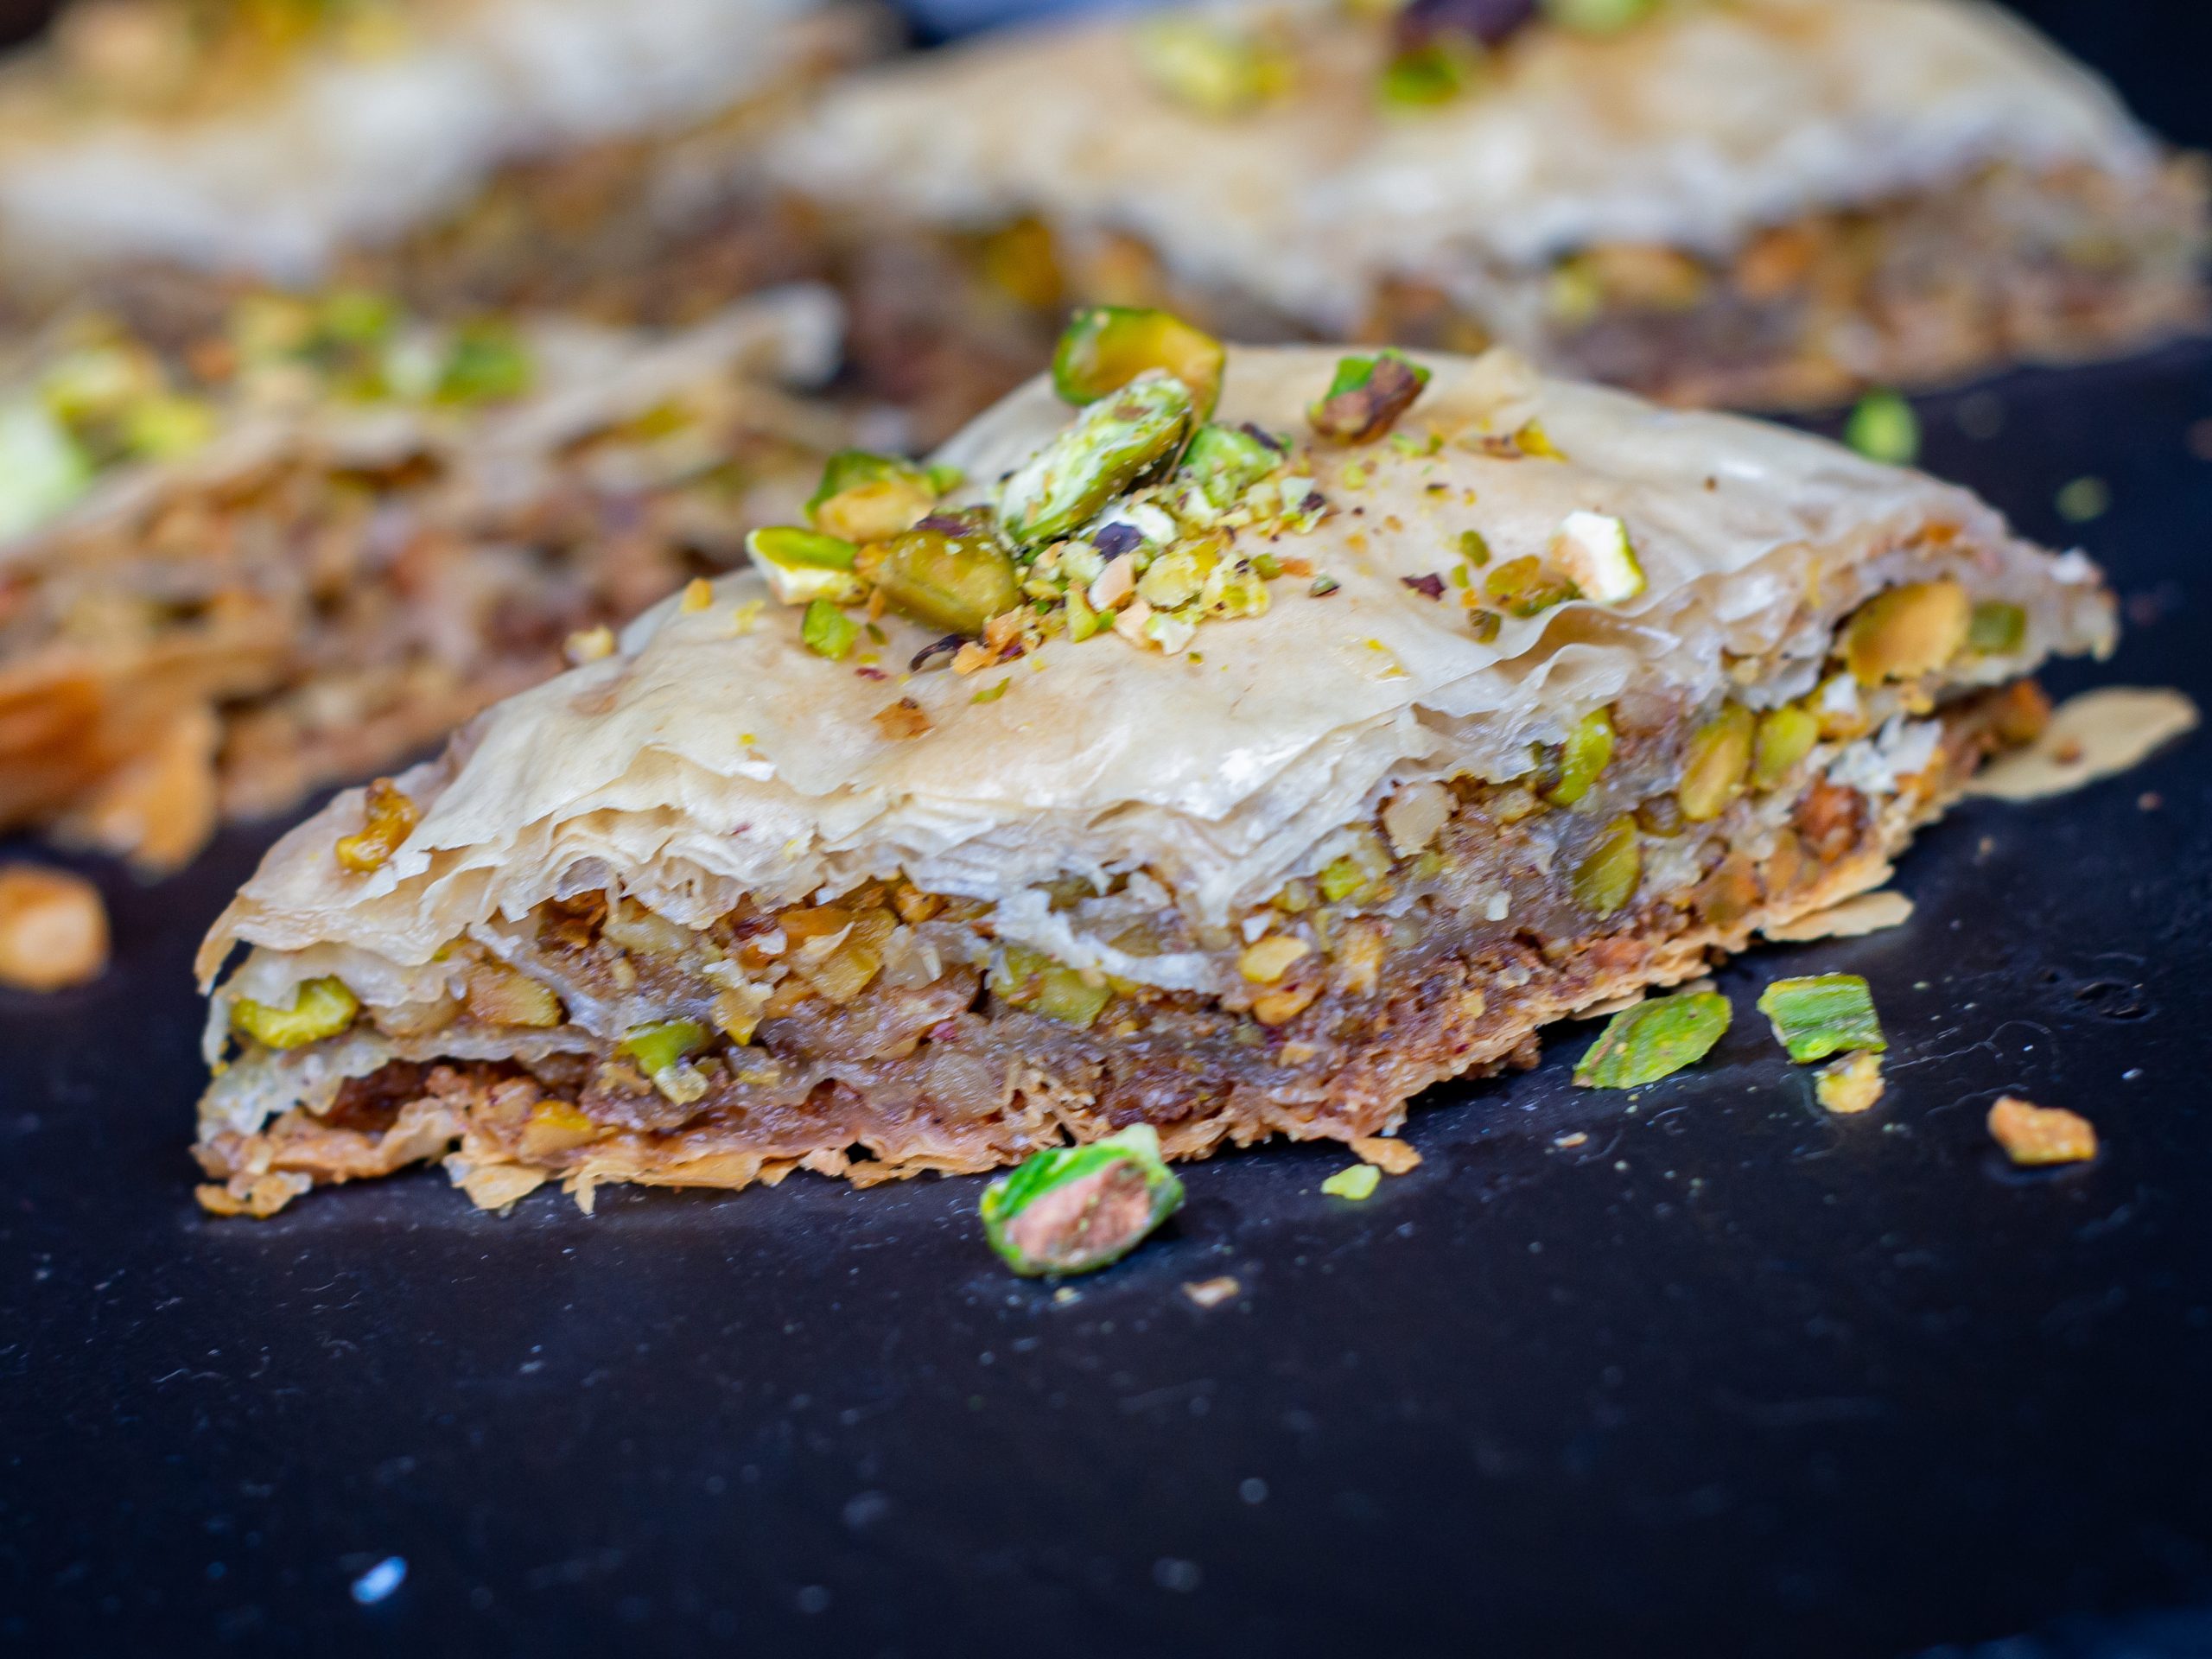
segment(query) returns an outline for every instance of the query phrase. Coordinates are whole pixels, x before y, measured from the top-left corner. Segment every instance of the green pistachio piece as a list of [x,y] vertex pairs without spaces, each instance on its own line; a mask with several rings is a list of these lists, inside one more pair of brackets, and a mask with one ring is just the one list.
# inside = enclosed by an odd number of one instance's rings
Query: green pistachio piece
[[834,661],[842,659],[849,653],[859,635],[860,626],[830,600],[816,599],[809,601],[804,613],[801,629],[802,642],[811,652]]
[[1651,13],[1656,7],[1657,0],[1541,0],[1546,18],[1560,26],[1586,34],[1609,33],[1630,26]]
[[1573,583],[1546,569],[1535,555],[1510,559],[1492,568],[1484,578],[1483,592],[1491,604],[1516,617],[1531,617],[1578,595]]
[[861,596],[862,586],[855,572],[858,549],[849,542],[800,526],[766,526],[749,532],[744,545],[781,603],[798,605],[824,599],[835,603],[850,602]]
[[1173,459],[1192,418],[1192,393],[1181,380],[1164,372],[1149,369],[1115,393],[1090,404],[1073,424],[1048,442],[1013,474],[1001,489],[1001,509],[1005,533],[1020,546],[1035,546],[1067,536],[1092,518],[1113,499]]
[[533,365],[524,342],[511,326],[493,319],[466,324],[454,333],[435,393],[441,403],[474,404],[512,399],[527,391],[533,377]]
[[1893,465],[1910,465],[1916,458],[1921,442],[1918,418],[1911,405],[1894,391],[1881,391],[1868,394],[1853,408],[1844,429],[1844,440],[1850,448],[1870,459]]
[[1384,67],[1376,92],[1386,110],[1418,111],[1448,104],[1465,93],[1478,79],[1484,64],[1480,43],[1463,35],[1448,33],[1397,53]]
[[1820,720],[1810,709],[1794,704],[1771,709],[1758,717],[1751,764],[1751,783],[1758,789],[1770,789],[1777,785],[1809,753],[1820,737]]
[[369,289],[351,289],[336,290],[324,296],[317,309],[317,331],[331,341],[349,345],[371,344],[385,338],[398,319],[398,308],[392,298]]
[[1751,760],[1757,723],[1751,710],[1741,704],[1730,702],[1692,734],[1675,797],[1684,819],[1701,823],[1718,817],[1739,792]]
[[1003,1001],[1066,1024],[1084,1027],[1090,1026],[1113,996],[1111,987],[1106,983],[1090,984],[1081,972],[1032,949],[1010,945],[1005,948],[991,976],[991,988]]
[[2003,655],[2018,651],[2025,639],[2027,618],[2024,607],[2006,602],[1992,601],[1975,604],[1970,614],[1967,644],[1969,650],[1984,655]]
[[1333,379],[1323,398],[1308,408],[1308,420],[1319,435],[1346,444],[1367,442],[1382,435],[1414,402],[1431,378],[1431,372],[1392,349],[1370,357],[1348,356],[1339,360]]
[[340,979],[326,976],[301,983],[291,1007],[281,1008],[242,997],[232,1004],[229,1018],[232,1027],[272,1049],[292,1049],[338,1034],[352,1024],[359,1009],[359,999]]
[[1832,974],[1779,980],[1769,983],[1759,997],[1757,1007],[1769,1017],[1776,1036],[1795,1063],[1808,1063],[1845,1051],[1885,1051],[1886,1046],[1866,981],[1858,975]]
[[1582,799],[1610,761],[1617,738],[1608,709],[1600,708],[1586,715],[1570,734],[1561,751],[1559,762],[1559,781],[1542,796],[1547,802],[1556,806],[1568,806]]
[[1135,36],[1139,61],[1148,80],[1169,99],[1203,115],[1222,119],[1245,112],[1284,91],[1291,81],[1291,61],[1284,53],[1258,37],[1212,19],[1177,13],[1147,20]]
[[1199,428],[1185,451],[1180,467],[1181,474],[1197,482],[1214,505],[1225,508],[1249,486],[1271,473],[1282,460],[1282,454],[1244,430],[1209,423]]
[[1637,823],[1633,817],[1624,815],[1614,818],[1593,842],[1571,878],[1571,890],[1576,902],[1596,915],[1608,915],[1621,908],[1633,896],[1641,877],[1641,848]]
[[1012,559],[994,538],[986,534],[957,535],[932,528],[918,528],[862,548],[856,568],[862,577],[881,592],[889,606],[927,626],[973,637],[980,635],[991,618],[1014,607],[1020,600],[1019,575]]
[[707,1025],[687,1018],[647,1023],[630,1029],[616,1051],[633,1059],[648,1077],[657,1077],[709,1044],[712,1033]]
[[1088,1272],[1108,1265],[1129,1252],[1179,1208],[1183,1199],[1182,1184],[1160,1157],[1157,1131],[1141,1122],[1088,1146],[1052,1147],[1036,1154],[985,1189],[980,1211],[990,1245],[1015,1273],[1027,1276]]
[[1092,306],[1077,309],[1059,338],[1052,363],[1055,392],[1071,404],[1088,405],[1122,389],[1147,371],[1159,370],[1177,378],[1188,389],[1195,420],[1210,415],[1217,399],[1225,362],[1223,343],[1164,310],[1114,306]]
[[162,461],[178,459],[200,448],[215,436],[218,422],[213,408],[202,400],[177,394],[162,393],[137,401],[126,410],[124,423],[125,441],[133,454],[150,460]]
[[36,398],[24,397],[0,405],[0,537],[22,534],[60,513],[90,488],[95,474],[91,459],[68,431]]
[[1729,1029],[1732,1011],[1726,996],[1707,991],[1649,999],[1614,1014],[1598,1039],[1578,1063],[1572,1077],[1576,1085],[1591,1088],[1629,1089],[1656,1082],[1701,1059]]

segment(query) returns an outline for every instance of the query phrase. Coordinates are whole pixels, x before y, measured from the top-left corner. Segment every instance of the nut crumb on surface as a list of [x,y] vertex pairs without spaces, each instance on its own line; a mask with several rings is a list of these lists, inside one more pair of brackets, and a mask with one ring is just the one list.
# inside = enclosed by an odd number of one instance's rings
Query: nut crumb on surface
[[28,991],[51,991],[87,982],[104,971],[110,956],[108,918],[99,891],[88,880],[71,873],[26,865],[0,868],[0,983]]
[[1406,1174],[1423,1161],[1419,1152],[1400,1139],[1382,1137],[1357,1137],[1349,1142],[1351,1149],[1365,1162],[1393,1176]]
[[894,740],[912,740],[926,734],[931,728],[931,723],[917,702],[912,697],[906,697],[885,707],[871,718],[886,737]]
[[1234,1299],[1241,1293],[1241,1283],[1235,1276],[1224,1274],[1203,1281],[1185,1282],[1181,1288],[1190,1300],[1200,1308],[1210,1309]]
[[1555,1137],[1553,1145],[1560,1149],[1573,1149],[1586,1145],[1590,1138],[1585,1131],[1576,1131]]
[[1815,1093],[1820,1104],[1830,1113],[1851,1116],[1868,1110],[1882,1098],[1886,1086],[1881,1074],[1881,1055],[1871,1051],[1859,1051],[1824,1066],[1816,1078]]
[[2091,1160],[2097,1155],[2098,1141],[2093,1125],[2082,1116],[2063,1108],[2046,1108],[2008,1095],[1998,1099],[1986,1116],[1987,1128],[2013,1164],[2025,1167]]

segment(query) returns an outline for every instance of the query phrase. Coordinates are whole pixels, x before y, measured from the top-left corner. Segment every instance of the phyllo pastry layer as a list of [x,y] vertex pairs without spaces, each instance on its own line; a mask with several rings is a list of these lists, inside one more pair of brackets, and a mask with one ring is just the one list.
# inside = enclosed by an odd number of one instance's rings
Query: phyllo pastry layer
[[1831,401],[1866,383],[1936,384],[2019,359],[2115,353],[2199,322],[2206,219],[2200,167],[2162,151],[2101,82],[1997,8],[1974,0],[1685,0],[1597,6],[1493,0],[1356,9],[1325,0],[1256,0],[1051,26],[904,62],[845,82],[781,143],[778,165],[791,188],[853,217],[845,238],[866,360],[907,395],[930,389],[949,407],[998,369],[1034,367],[1023,317],[1054,328],[1065,300],[1168,305],[1242,338],[1357,338],[1467,350],[1511,343],[1554,372],[1624,385],[1671,401],[1771,407]]
[[824,290],[798,289],[759,296],[675,334],[649,334],[549,320],[430,327],[357,289],[313,299],[262,292],[165,340],[80,322],[62,332],[0,398],[0,827],[45,826],[162,869],[191,856],[219,819],[284,810],[312,788],[404,765],[482,708],[565,667],[564,649],[612,651],[611,631],[688,578],[742,564],[745,531],[792,507],[835,445],[842,423],[779,389],[824,378],[836,358],[836,306]]
[[803,1166],[862,1181],[990,1166],[1143,1121],[1177,1158],[1275,1135],[1348,1138],[1388,1131],[1429,1084],[1528,1060],[1544,1022],[1643,987],[1688,979],[1758,929],[1864,888],[1989,751],[2034,730],[2042,705],[2024,676],[2047,654],[2106,650],[2113,607],[2089,562],[2030,547],[1968,493],[1796,433],[1537,378],[1516,357],[1351,357],[1303,347],[1226,353],[1164,316],[1084,317],[1064,342],[1058,382],[1025,387],[963,432],[930,467],[840,455],[800,524],[753,537],[758,569],[641,617],[613,654],[507,701],[385,791],[349,793],[282,840],[211,932],[200,963],[213,997],[199,1147],[210,1207],[266,1213],[303,1189],[436,1157],[479,1204],[499,1206],[555,1177],[583,1200],[603,1181],[738,1186]]

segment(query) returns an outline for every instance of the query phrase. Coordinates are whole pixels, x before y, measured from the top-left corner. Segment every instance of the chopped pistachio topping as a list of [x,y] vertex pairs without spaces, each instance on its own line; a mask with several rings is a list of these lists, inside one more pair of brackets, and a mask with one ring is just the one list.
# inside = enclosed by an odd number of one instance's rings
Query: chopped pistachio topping
[[1894,391],[1883,391],[1870,393],[1855,406],[1846,423],[1843,438],[1848,446],[1867,458],[1892,465],[1910,465],[1917,457],[1920,443],[1920,426],[1912,406]]
[[746,549],[781,603],[797,606],[823,600],[836,604],[850,602],[861,597],[863,585],[854,574],[858,548],[843,539],[796,526],[772,526],[753,530],[746,537]]
[[1573,1082],[1584,1088],[1633,1089],[1661,1079],[1701,1060],[1729,1028],[1732,1011],[1726,998],[1711,991],[1648,999],[1613,1015],[1602,1033],[1576,1066]]
[[1183,1185],[1160,1156],[1157,1131],[1141,1122],[1087,1146],[1052,1147],[1036,1154],[987,1187],[979,1207],[989,1244],[1015,1273],[1027,1276],[1088,1272],[1109,1265],[1130,1251],[1180,1207]]
[[1478,41],[1452,31],[1400,49],[1386,63],[1376,91],[1386,110],[1418,111],[1451,103],[1469,91],[1478,79],[1484,67],[1484,54]]
[[469,404],[509,400],[527,391],[533,378],[533,365],[526,346],[512,326],[496,320],[484,320],[464,326],[455,333],[439,376],[435,395],[440,402]]
[[1014,561],[987,530],[980,527],[972,535],[931,528],[913,528],[863,549],[857,567],[860,575],[882,594],[890,607],[930,627],[972,637],[981,635],[990,620],[1020,603],[1020,588]]
[[1382,436],[1418,397],[1431,378],[1431,372],[1391,349],[1370,357],[1349,356],[1340,359],[1331,385],[1321,399],[1309,408],[1308,418],[1315,431],[1323,437],[1344,443],[1361,443]]
[[1641,594],[1646,586],[1646,577],[1631,544],[1625,524],[1618,517],[1580,511],[1568,514],[1552,541],[1552,560],[1573,582],[1581,596],[1599,604],[1619,604]]
[[1294,77],[1294,66],[1289,55],[1270,40],[1216,19],[1181,13],[1147,19],[1136,34],[1139,62],[1150,83],[1171,99],[1208,118],[1226,118],[1248,111],[1286,91]]
[[1617,737],[1609,710],[1600,707],[1584,717],[1571,732],[1559,755],[1558,781],[1544,792],[1543,798],[1551,804],[1567,807],[1581,799],[1611,760]]
[[859,635],[859,626],[828,600],[817,599],[808,603],[802,620],[801,640],[810,652],[832,660],[842,660],[849,653]]
[[1114,306],[1092,306],[1077,310],[1061,335],[1052,362],[1055,391],[1068,403],[1084,406],[1110,396],[1147,371],[1158,371],[1179,378],[1188,390],[1195,419],[1205,420],[1217,403],[1227,355],[1221,342],[1164,310]]
[[273,1049],[292,1049],[334,1036],[351,1026],[359,1009],[359,999],[344,982],[334,976],[323,976],[302,982],[290,1007],[281,1008],[243,997],[232,1003],[229,1019],[232,1028]]
[[1886,1046],[1866,979],[1855,975],[1833,974],[1774,981],[1763,991],[1758,1003],[1793,1061],[1802,1064],[1851,1050],[1884,1051]]
[[1544,16],[1561,27],[1588,34],[1612,33],[1638,22],[1656,10],[1659,0],[1541,0]]
[[1014,471],[1002,488],[1000,506],[1002,530],[1017,545],[1032,548],[1071,534],[1178,452],[1190,424],[1193,406],[1190,391],[1179,379],[1160,370],[1147,370],[1115,392],[1090,404],[1077,420]]
[[1363,1201],[1374,1194],[1380,1184],[1381,1171],[1372,1164],[1360,1162],[1348,1166],[1323,1179],[1319,1189],[1329,1196],[1353,1202]]
[[1484,578],[1482,591],[1485,599],[1498,611],[1517,617],[1530,617],[1579,596],[1575,584],[1546,568],[1540,559],[1530,554],[1503,562],[1491,569]]

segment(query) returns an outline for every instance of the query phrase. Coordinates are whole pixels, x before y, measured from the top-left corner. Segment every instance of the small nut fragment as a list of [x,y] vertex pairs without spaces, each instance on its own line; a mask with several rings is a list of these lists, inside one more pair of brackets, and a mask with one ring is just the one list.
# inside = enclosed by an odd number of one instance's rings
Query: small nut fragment
[[1402,1140],[1386,1137],[1356,1137],[1350,1141],[1351,1149],[1366,1163],[1373,1166],[1393,1176],[1407,1174],[1422,1162],[1421,1155]]
[[97,978],[107,963],[110,944],[108,923],[99,890],[85,878],[66,872],[16,865],[0,869],[0,983],[30,991],[52,991]]
[[1872,686],[1887,680],[1915,678],[1940,668],[1967,643],[1973,606],[1962,584],[1948,577],[1936,581],[1906,584],[1878,594],[1861,606],[1845,626],[1840,644],[1846,666],[1860,686]]
[[1383,809],[1380,817],[1393,849],[1400,857],[1408,857],[1424,850],[1433,842],[1450,816],[1455,800],[1449,788],[1430,780],[1408,785],[1396,792]]
[[2094,1128],[2088,1120],[2064,1108],[2044,1108],[2017,1097],[2004,1096],[1992,1106],[1986,1121],[1989,1131],[2015,1166],[2035,1166],[2093,1160],[2099,1148]]
[[931,729],[931,722],[918,703],[911,697],[904,697],[880,710],[871,719],[887,738],[893,740],[912,740],[923,736]]
[[1881,1056],[1874,1052],[1860,1051],[1823,1067],[1815,1080],[1815,1094],[1820,1104],[1833,1114],[1851,1115],[1867,1111],[1881,1099],[1886,1089],[1881,1072]]
[[365,874],[385,865],[421,819],[420,808],[388,778],[377,779],[368,786],[364,801],[365,826],[359,832],[338,839],[334,852],[340,865],[350,872]]
[[1181,1288],[1192,1303],[1203,1309],[1210,1309],[1234,1299],[1241,1293],[1241,1282],[1232,1275],[1220,1275],[1205,1281],[1185,1283]]
[[1258,941],[1242,951],[1238,962],[1239,972],[1249,982],[1270,985],[1280,980],[1295,963],[1310,952],[1313,947],[1306,941],[1289,935],[1273,935]]

